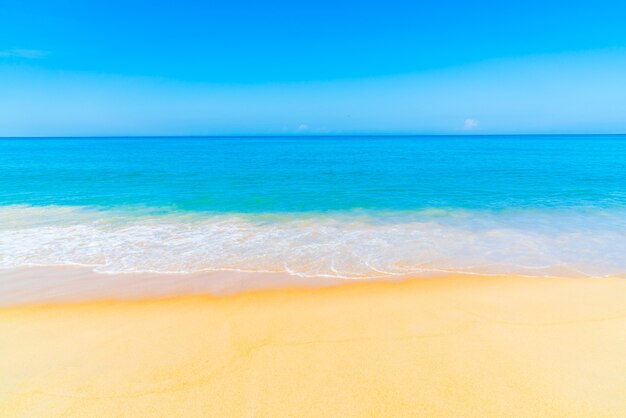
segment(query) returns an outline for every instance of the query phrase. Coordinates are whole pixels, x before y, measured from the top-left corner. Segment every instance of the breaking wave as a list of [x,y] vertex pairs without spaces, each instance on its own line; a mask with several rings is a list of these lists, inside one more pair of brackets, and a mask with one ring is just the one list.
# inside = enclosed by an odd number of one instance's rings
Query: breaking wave
[[304,276],[328,276],[353,279],[399,275],[421,275],[436,272],[450,272],[580,277],[623,275],[626,271],[626,212],[617,210],[579,209],[499,211],[437,210],[374,212],[353,211],[330,213],[272,214],[218,214],[144,208],[105,210],[91,207],[31,206],[0,206],[0,268],[42,265],[83,265],[102,273],[127,273],[140,272],[183,273],[226,270],[284,272]]

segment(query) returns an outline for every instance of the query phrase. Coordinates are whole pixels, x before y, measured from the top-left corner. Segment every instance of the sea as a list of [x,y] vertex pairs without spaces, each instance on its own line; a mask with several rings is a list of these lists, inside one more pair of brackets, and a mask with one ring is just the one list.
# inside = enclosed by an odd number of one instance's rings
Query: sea
[[171,137],[63,138],[0,138],[0,270],[30,266],[85,266],[98,273],[193,273],[205,271],[283,272],[298,276],[352,279],[453,273],[563,277],[587,277],[626,276],[626,135],[534,136],[463,136]]

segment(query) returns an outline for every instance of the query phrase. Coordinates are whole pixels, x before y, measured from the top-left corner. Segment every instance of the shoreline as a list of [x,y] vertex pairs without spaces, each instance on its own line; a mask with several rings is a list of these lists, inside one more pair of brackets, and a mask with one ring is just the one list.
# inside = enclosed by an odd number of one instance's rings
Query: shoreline
[[93,271],[93,267],[67,265],[65,266],[32,266],[16,268],[0,269],[0,308],[19,306],[34,306],[50,304],[68,304],[103,301],[136,301],[165,299],[192,296],[209,296],[218,298],[254,292],[321,288],[350,286],[369,283],[394,283],[415,280],[453,280],[457,279],[478,280],[499,280],[505,278],[515,278],[520,280],[579,281],[626,280],[626,276],[620,275],[605,277],[571,277],[473,273],[436,271],[426,272],[419,275],[412,274],[362,278],[342,278],[323,276],[303,276],[282,272],[210,271],[186,273],[101,273]]
[[626,282],[622,279],[556,279],[474,276],[408,280],[391,283],[382,281],[359,282],[341,286],[270,289],[259,289],[222,296],[200,295],[174,296],[137,300],[104,300],[0,307],[0,414],[11,416],[210,416],[402,416],[621,416],[626,409],[626,364],[622,361],[626,350],[626,310],[623,303],[626,293]]

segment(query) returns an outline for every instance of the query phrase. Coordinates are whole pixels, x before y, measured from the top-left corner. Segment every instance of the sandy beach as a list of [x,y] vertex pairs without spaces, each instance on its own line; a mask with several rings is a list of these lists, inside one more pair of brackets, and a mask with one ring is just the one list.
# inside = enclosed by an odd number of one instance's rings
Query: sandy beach
[[626,2],[364,1],[0,1],[0,418],[431,418],[626,418]]
[[352,283],[333,287],[256,290],[223,296],[196,295],[124,300],[118,299],[6,306],[0,309],[0,415],[9,417],[160,416],[456,416],[623,416],[626,409],[626,282],[622,279],[562,279],[464,276],[389,282]]

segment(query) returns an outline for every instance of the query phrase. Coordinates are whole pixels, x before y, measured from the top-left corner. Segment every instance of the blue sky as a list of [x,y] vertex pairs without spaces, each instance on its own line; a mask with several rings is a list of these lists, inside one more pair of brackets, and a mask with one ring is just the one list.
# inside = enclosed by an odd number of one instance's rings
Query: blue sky
[[626,4],[622,1],[587,2],[543,1],[508,2],[492,1],[386,2],[358,1],[227,1],[32,1],[2,0],[0,7],[0,136],[96,135],[310,134],[409,133],[626,133]]

